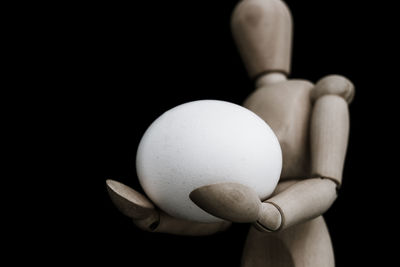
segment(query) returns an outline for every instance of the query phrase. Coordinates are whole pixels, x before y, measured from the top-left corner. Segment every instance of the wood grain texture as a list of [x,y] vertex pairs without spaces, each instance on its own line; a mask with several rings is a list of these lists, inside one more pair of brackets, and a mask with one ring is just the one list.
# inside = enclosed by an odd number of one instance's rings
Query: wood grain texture
[[[238,222],[253,222],[261,231],[252,226],[248,235],[243,253],[242,267],[290,266],[297,267],[334,267],[333,251],[328,231],[321,215],[330,207],[336,197],[336,188],[341,182],[349,131],[349,117],[347,103],[351,102],[354,96],[354,87],[350,81],[340,75],[331,75],[320,80],[315,86],[307,81],[285,79],[290,72],[292,36],[292,17],[287,7],[281,0],[242,0],[233,11],[231,22],[232,32],[240,54],[250,77],[256,80],[257,90],[246,99],[244,106],[255,112],[269,124],[277,136],[282,149],[283,165],[281,180],[273,195],[263,203],[255,197],[253,192],[239,186],[207,186],[191,193],[191,199],[201,207],[212,214],[225,219]],[[143,196],[139,196],[137,192],[122,185],[111,183],[108,187],[110,195],[115,205],[126,215],[133,218],[134,223],[143,230],[181,235],[206,235],[225,230],[230,226],[229,222],[207,224],[188,221],[172,217],[156,208]],[[266,234],[262,227],[275,232]]]
[[290,187],[298,182],[298,180],[297,179],[293,179],[291,180],[280,180],[277,186],[274,191],[270,197],[271,198],[284,191]]
[[[355,93],[352,84],[340,76],[332,75],[320,80],[316,86],[307,81],[266,79],[257,90],[246,99],[244,106],[255,112],[269,124],[276,134],[281,145],[283,157],[283,166],[281,180],[272,197],[266,200],[262,207],[259,218],[250,232],[244,249],[242,266],[250,267],[261,266],[334,266],[333,250],[328,232],[321,216],[332,204],[337,196],[337,184],[340,183],[347,143],[348,129],[348,109],[346,100],[350,102]],[[280,220],[281,225],[277,227]]]
[[282,169],[281,180],[290,179],[302,179],[310,177],[309,150],[309,125],[311,113],[311,107],[310,92],[313,87],[313,83],[303,80],[291,80],[271,84],[258,88],[244,101],[243,105],[254,112],[267,122],[277,136],[282,150],[283,164]]
[[143,219],[133,219],[133,223],[140,229],[148,232],[159,233],[164,233],[176,235],[191,236],[203,236],[215,234],[219,232],[227,230],[230,227],[231,223],[226,221],[215,223],[202,223],[190,221],[173,217],[167,214],[162,211],[157,212],[148,217]]
[[280,232],[272,233],[261,233],[252,226],[247,237],[243,253],[241,267],[324,267],[334,267],[334,259],[333,250],[328,230],[322,216],[317,217],[317,218],[298,224]]
[[264,202],[266,203],[262,203],[260,212],[257,221],[253,224],[258,230],[267,232],[271,232],[279,230],[282,226],[284,221],[283,220],[282,212],[279,207],[274,204],[269,202]]
[[207,212],[217,217],[234,222],[242,223],[251,222],[255,222],[258,218],[261,206],[261,202],[256,192],[252,189],[246,186],[236,183],[219,183],[201,187],[194,190],[190,193],[190,199],[198,206]]
[[349,130],[349,117],[348,106],[346,102],[342,97],[335,95],[325,95],[316,100],[313,110],[311,121],[311,128],[310,132],[311,140],[311,170],[312,176],[323,177],[334,180],[339,185],[342,183],[342,174],[345,158],[348,140]]
[[[272,203],[279,208],[282,217],[282,224],[279,229],[282,230],[311,219],[318,217],[330,208],[337,196],[336,189],[336,184],[332,181],[328,179],[314,178],[312,179],[306,179],[298,182],[289,187],[285,190],[267,200],[267,203]],[[267,224],[271,220],[277,220],[266,216],[264,219],[260,217],[259,221],[263,224]]]
[[292,36],[292,20],[290,12],[285,3],[279,0],[242,0],[236,7],[232,14],[231,25],[232,31],[237,47],[246,67],[248,74],[252,79],[264,73],[274,71],[286,73],[287,75],[290,71]]
[[145,196],[133,189],[119,182],[112,180],[107,180],[106,183],[110,197],[117,208],[125,215],[131,218],[136,226],[145,231],[153,232],[166,233],[178,235],[197,236],[210,235],[228,229],[231,224],[230,222],[208,223],[199,223],[176,218],[173,217],[156,208]]
[[[216,223],[202,223],[185,220],[173,217],[163,212],[160,212],[160,218],[159,223],[155,226],[154,230],[150,228],[150,231],[160,233],[165,233],[177,235],[192,236],[203,236],[215,234],[219,232],[227,230],[231,226],[231,222],[225,221],[220,222]],[[138,226],[138,221],[134,222]]]

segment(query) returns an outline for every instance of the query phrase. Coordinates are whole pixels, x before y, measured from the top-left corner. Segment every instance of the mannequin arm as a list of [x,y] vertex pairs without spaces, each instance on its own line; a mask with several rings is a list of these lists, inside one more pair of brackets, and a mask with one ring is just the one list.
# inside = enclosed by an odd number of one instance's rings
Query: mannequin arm
[[125,185],[116,181],[111,180],[107,180],[106,183],[109,195],[112,201],[119,210],[125,215],[131,218],[136,226],[143,230],[151,232],[158,232],[179,235],[197,236],[210,235],[225,230],[230,226],[230,222],[210,223],[200,223],[183,220],[172,217],[156,208],[145,196]]
[[319,216],[329,209],[336,198],[336,183],[329,179],[314,178],[303,180],[298,182],[264,202],[262,205],[259,219],[255,224],[256,228],[262,231],[274,231],[284,229],[291,226]]
[[341,76],[336,75],[332,75],[324,78],[319,81],[311,92],[311,98],[314,103],[313,113],[312,113],[310,134],[311,148],[311,175],[314,177],[322,177],[334,180],[340,186],[342,178],[342,174],[347,147],[349,131],[349,117],[348,104],[352,101],[354,94],[354,87],[350,81]]
[[311,171],[313,177],[319,177],[301,181],[291,186],[284,191],[272,197],[262,204],[262,211],[256,225],[259,230],[273,231],[286,228],[292,225],[300,223],[323,214],[332,204],[336,198],[336,189],[341,185],[343,167],[347,146],[349,130],[349,115],[347,102],[351,101],[354,95],[354,88],[351,82],[345,78],[337,75],[332,75],[324,78],[319,81],[311,93],[311,97],[314,104],[312,113],[310,134],[311,152]]

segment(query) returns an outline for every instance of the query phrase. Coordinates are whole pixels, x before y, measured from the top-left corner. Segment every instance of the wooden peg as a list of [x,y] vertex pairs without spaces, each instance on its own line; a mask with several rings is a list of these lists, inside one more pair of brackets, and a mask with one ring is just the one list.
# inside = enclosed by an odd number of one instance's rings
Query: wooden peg
[[249,222],[255,222],[258,218],[261,206],[261,202],[256,192],[249,187],[236,183],[220,183],[218,184],[214,184],[201,187],[194,190],[190,193],[190,198],[194,203],[207,212],[217,217],[234,222],[238,222],[242,223]]
[[287,81],[287,79],[286,75],[280,72],[269,72],[259,76],[258,77],[255,82],[255,87],[258,88],[259,88],[282,82]]
[[270,72],[281,72],[287,75],[290,71],[292,36],[292,20],[290,12],[284,2],[280,0],[242,0],[236,7],[232,14],[231,25],[233,36],[248,73],[253,80],[258,76]]
[[347,101],[346,102],[350,104],[354,98],[355,92],[354,86],[351,81],[344,77],[340,75],[328,75],[317,82],[315,86],[311,92],[311,98],[313,102],[324,95],[335,95],[340,96]]

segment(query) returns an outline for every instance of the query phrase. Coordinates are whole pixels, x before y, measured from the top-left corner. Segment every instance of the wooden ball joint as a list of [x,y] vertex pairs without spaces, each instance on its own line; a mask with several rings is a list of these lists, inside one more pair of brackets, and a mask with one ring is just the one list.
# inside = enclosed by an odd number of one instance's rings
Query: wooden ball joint
[[330,207],[337,197],[337,191],[341,184],[349,131],[349,116],[348,105],[354,97],[354,86],[350,81],[340,75],[331,75],[323,78],[315,84],[305,80],[289,79],[292,36],[292,19],[287,7],[281,0],[242,0],[236,7],[232,15],[231,25],[234,38],[250,78],[255,80],[256,89],[245,101],[243,105],[257,114],[269,124],[276,135],[281,146],[283,160],[282,171],[279,183],[273,194],[267,199],[260,200],[252,189],[240,184],[230,183],[222,183],[200,187],[190,193],[191,200],[204,210],[225,221],[214,223],[200,223],[174,218],[154,206],[149,199],[131,188],[113,180],[107,180],[107,187],[112,201],[123,214],[131,218],[138,227],[146,231],[198,236],[211,234],[226,230],[232,222],[247,222],[252,224],[244,248],[241,267],[272,266],[276,267],[291,266],[325,267],[334,266],[334,257],[330,237],[322,215]]

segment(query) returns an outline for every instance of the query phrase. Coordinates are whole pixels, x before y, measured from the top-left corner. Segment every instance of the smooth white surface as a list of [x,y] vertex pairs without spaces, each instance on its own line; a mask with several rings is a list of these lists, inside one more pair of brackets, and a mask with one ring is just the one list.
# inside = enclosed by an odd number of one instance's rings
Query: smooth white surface
[[236,182],[253,188],[258,194],[261,200],[267,197],[274,191],[280,176],[282,165],[282,157],[280,145],[275,135],[269,126],[253,112],[241,106],[229,102],[214,100],[201,100],[183,104],[167,111],[151,124],[143,136],[138,148],[136,160],[137,173],[141,184],[145,192],[154,203],[168,214],[180,218],[203,222],[216,222],[221,220],[203,211],[190,200],[189,195],[191,191],[201,186],[222,182]]

